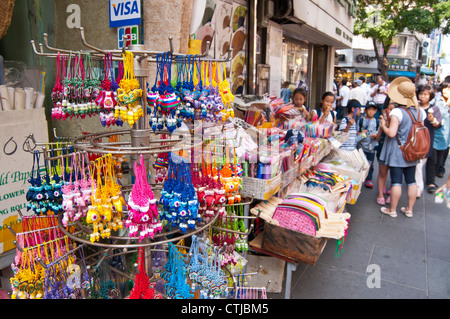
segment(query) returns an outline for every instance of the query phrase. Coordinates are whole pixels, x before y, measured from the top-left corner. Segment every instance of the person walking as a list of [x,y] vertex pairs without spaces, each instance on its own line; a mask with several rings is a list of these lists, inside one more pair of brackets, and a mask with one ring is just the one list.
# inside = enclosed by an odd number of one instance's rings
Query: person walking
[[[424,122],[425,125],[428,129],[430,136],[430,149],[426,157],[420,161],[416,168],[416,180],[418,191],[417,198],[420,198],[423,192],[424,188],[424,180],[423,173],[424,167],[426,171],[428,158],[433,155],[433,145],[435,130],[440,128],[442,119],[440,112],[439,107],[431,104],[435,96],[434,90],[429,84],[424,86],[419,86],[416,91],[417,96],[420,107],[427,113],[427,117]],[[432,178],[426,175],[425,180],[427,185],[432,184],[434,185],[434,177]],[[434,169],[432,173],[433,177],[434,175]]]
[[390,119],[389,128],[386,124],[387,122],[384,116],[380,116],[380,126],[386,135],[384,146],[381,153],[380,158],[389,168],[391,180],[391,193],[390,208],[382,207],[380,212],[391,217],[397,217],[397,207],[401,196],[403,176],[407,185],[407,191],[408,203],[406,207],[401,207],[400,210],[407,217],[413,217],[413,211],[417,194],[417,187],[415,179],[415,171],[418,161],[409,162],[404,159],[402,151],[398,145],[397,136],[401,143],[405,143],[411,130],[413,123],[408,113],[408,111],[412,114],[414,118],[418,118],[419,114],[422,121],[426,118],[426,114],[424,110],[419,107],[414,83],[409,79],[405,77],[397,77],[391,84],[389,88],[388,93],[391,102],[398,103],[401,107],[394,108],[390,113]]
[[375,115],[375,119],[379,119],[382,113],[388,92],[389,88],[388,84],[385,82],[384,78],[380,75],[378,75],[376,79],[377,83],[373,88],[371,95],[378,109],[376,114]]
[[431,155],[428,157],[426,165],[426,183],[428,192],[432,194],[436,191],[437,187],[435,183],[435,176],[438,174],[441,161],[449,145],[450,123],[449,104],[450,106],[450,83],[444,82],[436,89],[441,93],[435,104],[438,108],[442,119],[441,122],[441,127],[434,130],[434,138],[432,142],[432,148]]
[[350,92],[349,100],[358,100],[360,104],[364,107],[366,106],[367,102],[367,91],[360,85],[362,85],[362,81],[361,80],[357,80],[353,82],[355,86]]
[[364,153],[366,158],[370,165],[370,168],[366,179],[364,185],[368,188],[372,189],[373,187],[372,179],[373,175],[374,167],[375,154],[377,146],[378,146],[377,137],[379,129],[379,121],[373,117],[377,110],[376,106],[372,103],[369,103],[365,109],[365,115],[359,120],[357,128],[360,139],[358,143],[358,148],[362,149]]
[[348,81],[345,77],[342,81],[342,85],[339,91],[339,95],[336,99],[340,104],[338,108],[337,115],[338,120],[340,120],[346,117],[347,115],[347,107],[350,95],[350,89],[348,85],[347,86]]
[[[386,135],[380,126],[376,139],[378,143],[376,152],[376,156],[378,163],[377,189],[378,191],[377,204],[381,205],[390,204],[390,189],[386,190],[386,185],[387,179],[389,172],[389,168],[383,161],[379,159],[384,146],[384,142],[386,138]],[[388,119],[386,125],[389,127],[390,118],[389,115],[394,108],[398,107],[397,103],[389,101],[388,107],[383,111],[383,116]],[[376,110],[377,108],[373,101],[369,101],[367,106],[372,105]],[[387,198],[385,199],[384,195],[387,195]]]

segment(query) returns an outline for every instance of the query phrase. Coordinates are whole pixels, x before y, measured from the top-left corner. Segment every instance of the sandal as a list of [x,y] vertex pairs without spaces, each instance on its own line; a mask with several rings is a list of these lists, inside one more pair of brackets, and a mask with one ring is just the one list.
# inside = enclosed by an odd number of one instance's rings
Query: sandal
[[377,198],[377,204],[383,206],[386,204],[385,199],[384,197],[379,197],[381,198]]
[[409,218],[413,217],[413,212],[411,211],[407,211],[405,207],[401,207],[400,211],[404,214],[405,214],[405,216]]
[[386,204],[390,204],[391,200],[391,198],[389,195],[386,200]]
[[437,188],[437,186],[432,184],[430,185],[429,185],[427,189],[428,193],[432,194],[435,193],[435,192]]
[[381,207],[381,213],[382,213],[389,216],[393,218],[396,218],[397,217],[397,213],[395,212],[391,212],[389,208],[383,207]]

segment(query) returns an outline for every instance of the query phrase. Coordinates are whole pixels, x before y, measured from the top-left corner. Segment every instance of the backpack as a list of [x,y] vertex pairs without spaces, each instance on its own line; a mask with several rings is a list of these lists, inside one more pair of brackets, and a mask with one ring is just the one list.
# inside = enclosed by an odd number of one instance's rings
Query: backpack
[[430,135],[428,129],[421,121],[421,111],[418,112],[418,117],[417,122],[414,118],[411,112],[407,109],[402,107],[409,115],[413,123],[412,127],[408,135],[405,145],[401,145],[398,135],[396,136],[398,144],[402,152],[403,156],[406,161],[411,162],[419,160],[425,158],[429,151],[431,142],[430,139]]
[[[365,117],[361,117],[363,118],[360,118],[358,126],[359,128],[358,132],[362,132],[363,130],[367,130],[369,125],[369,121],[368,120],[367,122]],[[379,120],[375,118],[374,118],[376,121],[376,130],[378,133],[379,127]]]

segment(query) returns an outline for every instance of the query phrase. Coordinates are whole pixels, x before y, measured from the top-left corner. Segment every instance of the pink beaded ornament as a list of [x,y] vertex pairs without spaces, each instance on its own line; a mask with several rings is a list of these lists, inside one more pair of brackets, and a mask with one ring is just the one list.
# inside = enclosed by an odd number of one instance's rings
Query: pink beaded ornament
[[150,185],[149,185],[147,181],[143,155],[141,153],[139,164],[137,160],[134,165],[134,171],[136,178],[135,184],[134,184],[128,200],[128,218],[125,223],[125,225],[129,230],[129,235],[132,237],[139,237],[140,242],[146,238],[152,238],[157,233],[161,232],[162,228],[162,224],[159,220],[159,216],[157,207],[157,203]]

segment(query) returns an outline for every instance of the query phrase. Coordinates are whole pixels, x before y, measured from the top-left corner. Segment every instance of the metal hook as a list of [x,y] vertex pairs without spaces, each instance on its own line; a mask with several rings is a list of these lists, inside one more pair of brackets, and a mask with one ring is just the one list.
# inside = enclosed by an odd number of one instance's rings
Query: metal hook
[[[15,142],[13,138],[15,137],[11,137],[4,146],[3,149],[4,154],[8,156],[10,156],[14,154],[17,150],[18,146],[16,142]],[[7,145],[11,142],[15,144],[14,148],[11,152],[7,152],[6,149]]]

